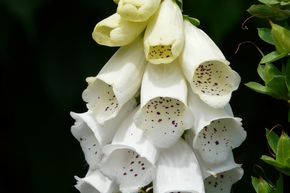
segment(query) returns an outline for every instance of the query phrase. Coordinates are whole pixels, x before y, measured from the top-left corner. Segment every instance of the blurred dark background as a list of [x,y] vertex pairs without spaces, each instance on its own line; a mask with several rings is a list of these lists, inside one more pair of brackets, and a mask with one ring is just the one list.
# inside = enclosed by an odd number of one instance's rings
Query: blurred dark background
[[[86,110],[85,105],[80,96],[86,85],[85,78],[96,74],[117,48],[110,48],[97,45],[91,38],[91,33],[96,23],[115,12],[116,7],[112,0],[0,0],[0,48],[2,108],[1,117],[0,161],[1,167],[0,193],[66,193],[77,192],[73,186],[75,184],[74,175],[84,176],[87,168],[79,145],[70,132],[70,128],[73,122],[69,115],[69,111],[82,112]],[[242,78],[240,89],[234,93],[231,102],[236,116],[242,117],[244,126],[248,133],[248,137],[242,146],[235,151],[238,161],[242,163],[245,170],[245,174],[242,180],[233,188],[234,193],[254,192],[250,184],[250,175],[264,175],[254,164],[263,166],[267,175],[271,179],[275,179],[276,172],[259,161],[260,155],[269,153],[264,136],[264,128],[270,128],[279,123],[286,125],[287,108],[283,102],[276,101],[269,97],[255,93],[246,88],[243,84],[252,80],[258,80],[256,69],[260,56],[257,50],[250,44],[242,46],[237,54],[234,54],[239,43],[245,41],[253,41],[265,52],[271,51],[271,47],[263,43],[257,38],[256,27],[268,25],[259,19],[250,20],[247,24],[248,30],[241,30],[242,22],[250,15],[245,11],[251,4],[258,3],[253,0],[184,0],[184,13],[200,19],[202,28],[215,40],[226,56],[231,62],[232,68],[239,72]]]

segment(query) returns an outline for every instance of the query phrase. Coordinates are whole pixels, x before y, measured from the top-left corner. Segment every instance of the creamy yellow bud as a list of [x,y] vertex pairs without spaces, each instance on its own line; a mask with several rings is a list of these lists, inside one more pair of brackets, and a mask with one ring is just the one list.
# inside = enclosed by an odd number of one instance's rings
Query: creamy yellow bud
[[122,46],[127,45],[136,39],[140,34],[145,29],[147,22],[138,22],[140,23],[132,22],[128,21],[122,18],[119,14],[116,13],[101,21],[96,25],[92,34],[93,38],[98,44],[112,47],[117,46]]
[[177,4],[171,0],[164,0],[161,5],[158,11],[152,17],[149,22],[145,33],[144,40],[144,49],[146,58],[149,62],[153,64],[170,63],[179,56],[183,48],[184,42],[184,36],[183,19],[181,11]]
[[125,19],[130,21],[139,22],[145,21],[149,19],[157,10],[159,6],[161,0],[119,0],[117,12]]

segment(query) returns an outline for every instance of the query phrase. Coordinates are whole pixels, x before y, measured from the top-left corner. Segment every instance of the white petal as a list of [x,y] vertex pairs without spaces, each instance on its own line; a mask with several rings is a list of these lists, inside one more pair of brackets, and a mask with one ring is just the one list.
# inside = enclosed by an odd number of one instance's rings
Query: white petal
[[170,148],[164,150],[160,153],[160,157],[157,163],[156,172],[156,177],[153,183],[154,187],[153,189],[155,193],[181,192],[204,193],[204,187],[202,175],[199,167],[198,162],[191,148],[181,139],[174,145]]
[[104,129],[97,124],[97,123],[94,119],[91,112],[81,113],[83,114],[77,114],[72,112],[71,115],[75,120],[75,124],[71,127],[71,131],[74,136],[80,143],[80,144],[85,156],[85,158],[91,169],[96,169],[103,155],[99,141],[96,137],[95,133],[93,132],[98,132]]
[[106,146],[103,150],[106,155],[108,155],[114,151],[115,150],[122,148],[128,148],[134,151],[140,155],[141,157],[145,157],[150,163],[155,164],[156,161],[159,154],[159,152],[157,148],[144,136],[144,131],[138,128],[137,128],[133,121],[133,117],[135,114],[137,109],[133,111],[121,125],[113,139],[111,145]]
[[183,17],[180,9],[174,1],[170,0],[164,0],[161,4],[159,10],[153,15],[148,24],[144,37],[144,48],[146,57],[148,61],[154,64],[169,63],[179,56],[183,48],[184,42]]
[[147,22],[139,22],[137,23],[128,21],[122,18],[119,14],[115,13],[109,17],[99,22],[95,27],[92,35],[94,40],[99,44],[101,45],[110,46],[123,46],[128,44],[135,40],[141,33],[145,28],[147,24]]
[[108,145],[103,148],[103,150],[106,155],[103,159],[101,169],[104,174],[108,176],[119,184],[121,192],[135,192],[144,186],[148,185],[153,179],[154,175],[154,171],[153,164],[156,161],[158,153],[157,149],[143,136],[142,131],[135,127],[133,120],[133,112],[128,118],[121,126],[113,140],[111,145]]
[[187,107],[187,89],[186,82],[183,77],[178,65],[175,63],[158,65],[148,64],[143,77],[141,91],[141,109],[136,113],[135,120],[137,127],[143,129],[150,140],[152,140],[155,145],[159,147],[165,148],[170,146],[177,142],[185,129],[189,129],[192,125],[191,122],[192,116],[190,111]]
[[193,141],[193,147],[196,151],[204,163],[205,166],[209,172],[215,173],[218,171],[226,169],[230,166],[235,165],[232,152],[232,149],[239,146],[243,142],[246,137],[246,133],[241,125],[241,119],[232,117],[232,116],[227,114],[226,110],[213,108],[204,103],[194,94],[189,94],[189,106],[193,113],[194,123],[193,130],[195,135]]
[[77,184],[74,186],[82,193],[110,193],[117,192],[117,186],[111,180],[106,177],[98,170],[90,170],[84,178],[75,177],[77,181]]
[[243,175],[243,169],[239,166],[240,167],[236,167],[228,171],[221,173],[219,173],[216,177],[212,176],[205,179],[204,184],[205,182],[205,192],[208,193],[230,193],[232,185],[239,180],[240,180]]
[[227,62],[219,49],[211,39],[201,30],[191,24],[187,21],[184,22],[185,36],[185,43],[183,51],[179,57],[182,68],[186,78],[190,84],[193,91],[194,92],[199,95],[200,98],[209,105],[213,107],[218,108],[225,106],[229,101],[231,97],[231,93],[238,88],[240,81],[240,76],[234,71],[230,68],[228,60]]
[[87,78],[88,83],[88,87],[83,93],[83,99],[88,103],[87,105],[90,110],[94,112],[99,123],[102,124],[106,121],[116,116],[120,110],[123,105],[132,98],[134,97],[140,87],[142,77],[145,67],[145,57],[143,51],[143,46],[141,40],[139,40],[127,46],[120,48],[114,55],[106,64],[100,72],[95,78]]
[[160,0],[120,0],[118,4],[118,7],[117,11],[120,16],[125,19],[129,21],[136,22],[140,22],[148,20],[150,16],[152,16],[157,9],[158,9],[160,2]]

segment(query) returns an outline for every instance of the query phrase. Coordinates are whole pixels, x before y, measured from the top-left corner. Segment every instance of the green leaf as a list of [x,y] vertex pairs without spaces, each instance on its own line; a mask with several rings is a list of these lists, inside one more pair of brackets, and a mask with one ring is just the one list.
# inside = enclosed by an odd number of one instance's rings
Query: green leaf
[[261,18],[265,18],[270,19],[270,18],[274,19],[279,20],[287,19],[290,15],[289,11],[285,10],[281,10],[277,7],[271,7],[267,5],[263,5],[259,4],[260,5],[252,5],[247,11],[252,15]]
[[246,86],[255,91],[259,93],[264,94],[270,95],[271,93],[266,87],[256,82],[249,82],[245,84]]
[[263,155],[260,159],[267,163],[268,164],[273,166],[277,168],[284,168],[284,165],[283,164],[278,162],[274,159],[273,158],[266,155]]
[[285,74],[286,78],[286,83],[288,90],[288,95],[290,98],[290,60],[289,58],[287,65],[286,66],[286,70]]
[[266,82],[266,87],[270,90],[271,94],[274,98],[287,100],[288,98],[288,90],[285,81],[285,76],[280,75],[276,75],[278,76],[273,77],[273,79],[267,83]]
[[266,129],[266,137],[269,145],[273,152],[276,154],[277,150],[277,146],[279,138],[279,136],[273,131],[269,131],[271,130]]
[[189,21],[192,25],[197,26],[201,25],[200,24],[200,21],[196,18],[191,17],[187,15],[183,15],[183,18]]
[[284,193],[284,183],[283,176],[280,172],[280,175],[277,181],[276,180],[276,185],[275,189],[273,193]]
[[272,22],[270,22],[272,28],[271,31],[275,44],[277,50],[281,53],[285,52],[289,53],[290,51],[290,31],[283,27]]
[[271,31],[271,29],[267,28],[258,28],[258,34],[261,39],[266,42],[270,44],[275,45],[273,37]]
[[271,193],[272,189],[269,183],[266,181],[261,177],[257,178],[255,177],[251,177],[252,181],[252,184],[256,192],[257,193]]
[[259,2],[270,5],[277,4],[281,3],[277,0],[258,0]]
[[265,81],[265,65],[259,64],[257,70],[258,74],[263,81]]
[[276,160],[279,162],[284,164],[285,166],[290,168],[290,165],[287,165],[290,163],[287,163],[290,158],[290,139],[288,135],[284,132],[283,132],[278,142],[277,149]]
[[274,65],[271,63],[266,63],[264,69],[264,76],[265,80],[264,80],[266,84],[269,82],[276,76],[282,75],[282,74],[278,68]]
[[183,0],[175,0],[175,1],[180,8],[182,11],[183,9]]
[[277,51],[274,51],[264,56],[263,57],[261,61],[260,62],[261,64],[273,62],[278,60],[288,55],[288,53],[286,52],[281,52],[281,53]]

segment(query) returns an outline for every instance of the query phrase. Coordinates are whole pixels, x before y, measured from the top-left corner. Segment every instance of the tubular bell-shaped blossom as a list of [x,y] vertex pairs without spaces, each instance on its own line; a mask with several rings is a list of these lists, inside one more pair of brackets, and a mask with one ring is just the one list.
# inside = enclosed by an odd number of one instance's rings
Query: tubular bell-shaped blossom
[[118,5],[117,11],[120,16],[125,19],[129,21],[136,22],[142,22],[147,20],[155,13],[159,6],[161,0],[119,0]]
[[85,158],[91,169],[95,169],[98,165],[101,158],[103,154],[101,148],[102,146],[109,143],[112,139],[117,127],[128,113],[130,113],[136,105],[135,100],[131,100],[124,105],[120,111],[121,113],[113,119],[105,123],[103,126],[98,123],[94,115],[91,111],[84,113],[79,114],[71,112],[71,116],[75,119],[75,124],[71,127],[71,131],[74,137],[79,141],[85,156]]
[[93,39],[99,44],[102,45],[114,47],[112,46],[123,46],[128,44],[135,40],[141,33],[145,28],[147,24],[147,22],[131,22],[126,20],[122,18],[119,14],[115,13],[109,17],[99,22],[95,27],[92,34]]
[[203,163],[203,166],[208,173],[214,175],[219,172],[227,170],[232,167],[236,165],[234,161],[233,156],[232,149],[237,147],[243,142],[246,137],[246,133],[241,125],[241,119],[233,117],[226,112],[230,110],[227,106],[227,111],[223,108],[217,109],[209,106],[201,101],[197,95],[190,93],[189,96],[189,106],[192,111],[193,115],[193,131],[194,135],[193,142],[193,147],[197,153]]
[[231,189],[232,185],[242,178],[243,174],[243,170],[240,165],[231,169],[224,172],[220,173],[215,176],[212,176],[208,177],[204,180],[205,190],[206,193],[231,193]]
[[179,68],[179,64],[174,63],[158,65],[148,64],[143,77],[141,91],[141,103],[140,110],[136,113],[135,120],[137,127],[143,129],[145,134],[157,147],[167,148],[177,142],[180,136],[183,134],[184,130],[191,128],[191,117],[192,115],[190,111],[187,107],[187,89],[186,82]]
[[221,51],[211,39],[200,29],[199,29],[187,21],[184,21],[185,37],[185,43],[183,51],[179,58],[181,63],[184,74],[190,85],[194,93],[198,94],[201,99],[206,103],[211,106],[215,108],[219,108],[225,106],[229,101],[231,97],[231,93],[238,88],[240,81],[240,76],[234,71],[230,68],[229,63],[224,57]]
[[182,192],[204,193],[204,187],[202,175],[199,166],[198,162],[191,148],[185,143],[183,139],[180,139],[175,145],[167,149],[163,149],[160,154],[160,158],[158,160],[156,168],[156,177],[153,183],[154,189],[154,193]]
[[95,114],[97,121],[101,124],[110,119],[115,117],[118,113],[123,105],[128,101],[134,97],[140,86],[143,72],[144,72],[146,60],[143,51],[143,46],[141,40],[136,40],[131,44],[127,46],[120,48],[114,55],[106,64],[96,77],[87,78],[88,86],[83,93],[83,98],[87,103],[88,108]]
[[170,63],[176,58],[178,57],[181,52],[183,48],[184,42],[183,17],[180,9],[174,0],[164,0],[161,4],[159,10],[153,15],[148,24],[144,37],[144,49],[146,58],[149,62],[153,64]]
[[158,155],[158,151],[153,144],[144,137],[143,131],[137,128],[133,122],[133,117],[135,113],[134,111],[122,124],[115,136],[111,144],[104,147],[103,151],[106,156],[104,158],[101,165],[101,171],[111,179],[115,181],[119,186],[120,190],[123,192],[136,192],[142,187],[147,185],[153,180],[155,172],[154,165]]
[[87,174],[84,178],[75,177],[77,181],[77,183],[75,186],[80,192],[81,193],[113,193],[117,192],[117,187],[115,183],[106,177],[98,170],[89,170]]

